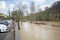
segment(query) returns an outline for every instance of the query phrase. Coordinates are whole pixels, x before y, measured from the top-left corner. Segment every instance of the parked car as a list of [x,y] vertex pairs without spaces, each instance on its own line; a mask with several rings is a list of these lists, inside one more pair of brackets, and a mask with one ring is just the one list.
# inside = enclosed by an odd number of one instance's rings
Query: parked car
[[8,27],[9,31],[11,31],[13,23],[13,21],[11,20],[6,20],[8,23]]
[[8,32],[9,30],[8,29],[8,25],[7,21],[0,21],[0,32]]
[[6,20],[10,26],[11,24],[12,26],[12,22],[14,21],[10,20]]

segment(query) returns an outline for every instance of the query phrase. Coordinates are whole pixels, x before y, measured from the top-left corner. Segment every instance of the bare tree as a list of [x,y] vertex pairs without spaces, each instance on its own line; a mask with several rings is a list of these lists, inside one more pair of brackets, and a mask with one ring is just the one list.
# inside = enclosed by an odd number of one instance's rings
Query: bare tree
[[[35,5],[34,1],[31,1],[31,5],[30,10],[31,10],[31,14],[35,12]],[[32,16],[30,19],[32,19],[33,15]],[[29,21],[32,22],[32,20]]]
[[35,5],[34,1],[31,1],[31,6],[30,10],[31,8],[31,13],[35,12]]

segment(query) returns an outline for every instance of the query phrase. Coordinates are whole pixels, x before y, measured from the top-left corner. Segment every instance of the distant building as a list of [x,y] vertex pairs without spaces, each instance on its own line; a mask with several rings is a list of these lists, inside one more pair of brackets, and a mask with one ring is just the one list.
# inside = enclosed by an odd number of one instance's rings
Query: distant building
[[7,18],[7,15],[2,13],[0,13],[0,17],[4,17]]

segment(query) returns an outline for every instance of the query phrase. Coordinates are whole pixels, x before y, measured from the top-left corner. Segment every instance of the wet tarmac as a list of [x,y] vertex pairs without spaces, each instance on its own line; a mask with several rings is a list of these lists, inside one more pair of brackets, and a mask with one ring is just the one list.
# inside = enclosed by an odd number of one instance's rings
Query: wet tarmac
[[11,32],[6,32],[0,33],[0,40],[15,40],[14,37],[14,32],[13,31]]
[[4,40],[7,35],[7,33],[1,33],[0,31],[0,40]]

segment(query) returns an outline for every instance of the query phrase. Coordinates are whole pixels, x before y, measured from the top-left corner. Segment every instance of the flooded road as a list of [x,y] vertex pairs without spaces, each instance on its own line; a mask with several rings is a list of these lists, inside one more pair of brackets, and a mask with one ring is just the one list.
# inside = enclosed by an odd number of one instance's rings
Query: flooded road
[[60,40],[60,27],[54,27],[47,25],[40,25],[32,24],[31,22],[31,24],[28,22],[23,22],[21,26],[20,34],[21,36],[21,40]]

